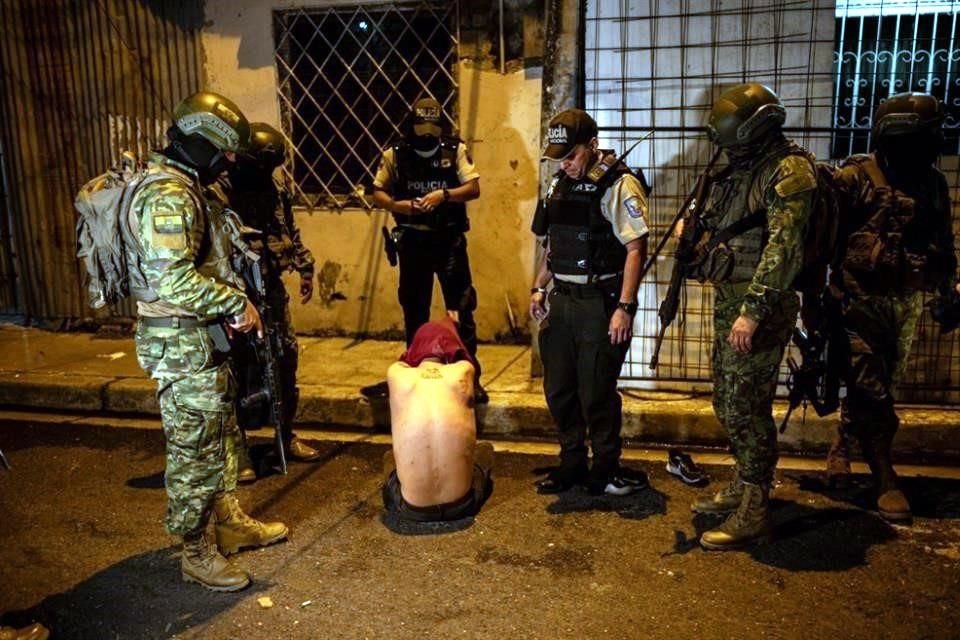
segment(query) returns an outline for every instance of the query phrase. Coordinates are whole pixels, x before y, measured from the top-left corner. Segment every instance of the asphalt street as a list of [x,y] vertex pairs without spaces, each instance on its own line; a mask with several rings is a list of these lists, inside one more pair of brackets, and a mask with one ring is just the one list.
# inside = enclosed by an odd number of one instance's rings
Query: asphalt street
[[[775,541],[738,552],[705,552],[696,544],[696,536],[717,521],[690,514],[689,505],[699,491],[667,475],[660,462],[630,462],[650,473],[652,489],[626,498],[593,498],[578,490],[556,497],[535,494],[533,469],[552,463],[550,456],[497,452],[494,493],[477,519],[451,527],[392,530],[382,522],[380,494],[382,443],[322,441],[323,459],[315,464],[292,464],[289,476],[270,476],[241,491],[241,502],[258,518],[284,520],[293,530],[288,542],[234,557],[255,576],[253,586],[236,594],[216,594],[180,581],[177,542],[164,531],[163,442],[160,430],[9,419],[0,425],[0,445],[14,469],[0,473],[0,623],[19,626],[38,620],[53,629],[53,638],[545,638],[824,638],[960,638],[960,480],[918,476],[904,482],[917,516],[911,527],[891,527],[869,510],[870,491],[863,476],[846,492],[829,492],[816,472],[781,470],[774,501]],[[709,467],[714,478],[725,479],[730,467]]]

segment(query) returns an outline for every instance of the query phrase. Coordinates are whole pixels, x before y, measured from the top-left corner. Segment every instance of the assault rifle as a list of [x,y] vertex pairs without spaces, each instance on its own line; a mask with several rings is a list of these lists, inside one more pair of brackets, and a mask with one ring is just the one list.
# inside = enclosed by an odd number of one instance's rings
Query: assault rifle
[[243,278],[248,296],[260,315],[263,323],[263,339],[258,342],[255,336],[248,336],[263,372],[262,386],[238,400],[240,407],[244,409],[267,405],[275,433],[275,445],[280,462],[282,474],[287,475],[287,463],[283,437],[286,417],[281,394],[279,368],[284,346],[274,321],[275,310],[271,306],[266,296],[265,277],[269,269],[268,261],[251,250],[235,252],[232,259],[234,271]]
[[666,330],[675,318],[679,308],[680,295],[686,276],[687,266],[694,256],[697,240],[700,233],[700,219],[707,191],[714,177],[711,172],[721,156],[722,151],[719,147],[699,178],[693,190],[686,199],[661,239],[655,251],[649,258],[641,273],[641,280],[662,251],[680,221],[683,220],[683,225],[677,245],[672,273],[667,293],[660,305],[658,313],[660,328],[649,367],[654,370],[658,365],[659,354]]
[[799,365],[793,356],[788,357],[787,362],[790,373],[786,381],[789,405],[779,428],[780,433],[785,432],[790,417],[795,409],[802,404],[804,408],[804,419],[807,403],[811,404],[819,417],[823,417],[835,411],[839,405],[839,392],[840,380],[836,365],[837,359],[834,354],[839,345],[831,344],[826,334],[818,330],[809,335],[804,329],[794,328],[792,339],[802,355]]

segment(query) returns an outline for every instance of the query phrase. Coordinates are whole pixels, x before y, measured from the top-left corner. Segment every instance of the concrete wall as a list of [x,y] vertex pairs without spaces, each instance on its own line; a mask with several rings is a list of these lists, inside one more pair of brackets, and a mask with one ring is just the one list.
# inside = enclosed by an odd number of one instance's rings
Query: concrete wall
[[[479,302],[477,322],[481,341],[511,334],[507,306],[511,307],[521,331],[526,331],[525,313],[534,249],[528,225],[537,199],[541,87],[540,69],[509,65],[504,75],[487,63],[461,59],[458,70],[460,87],[459,110],[461,135],[468,144],[481,175],[481,198],[469,205],[472,228],[467,237]],[[315,254],[320,281],[319,296],[305,306],[290,306],[299,333],[376,334],[402,331],[402,317],[396,300],[397,272],[389,267],[381,250],[380,226],[388,219],[384,212],[302,210],[295,213],[306,244]],[[218,0],[206,1],[206,23],[202,39],[207,87],[235,99],[251,120],[280,125],[273,58],[272,9],[332,4],[337,2],[297,3]],[[437,287],[433,313],[442,314]],[[296,284],[290,280],[288,287],[292,295]]]

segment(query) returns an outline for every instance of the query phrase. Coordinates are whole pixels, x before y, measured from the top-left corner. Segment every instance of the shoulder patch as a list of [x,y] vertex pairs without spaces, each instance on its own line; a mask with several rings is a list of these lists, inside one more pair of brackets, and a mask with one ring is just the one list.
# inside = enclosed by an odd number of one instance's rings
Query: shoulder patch
[[807,158],[797,155],[790,155],[779,161],[777,173],[780,178],[774,186],[775,191],[780,198],[785,198],[817,188],[817,179],[812,164]]
[[638,196],[633,196],[623,201],[628,214],[631,218],[638,219],[643,216],[643,204]]
[[195,218],[197,209],[195,197],[184,184],[174,180],[168,181],[163,180],[148,185],[140,195],[142,210],[144,231],[149,230],[149,243],[152,247],[180,251],[187,247],[187,229]]

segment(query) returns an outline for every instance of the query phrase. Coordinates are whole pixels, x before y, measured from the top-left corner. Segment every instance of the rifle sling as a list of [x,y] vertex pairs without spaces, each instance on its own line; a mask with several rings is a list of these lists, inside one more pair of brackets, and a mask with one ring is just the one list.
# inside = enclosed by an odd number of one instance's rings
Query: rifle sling
[[706,245],[705,252],[708,253],[721,244],[727,242],[731,239],[748,231],[765,225],[766,219],[766,210],[761,210],[747,216],[739,220],[711,235],[710,239]]

